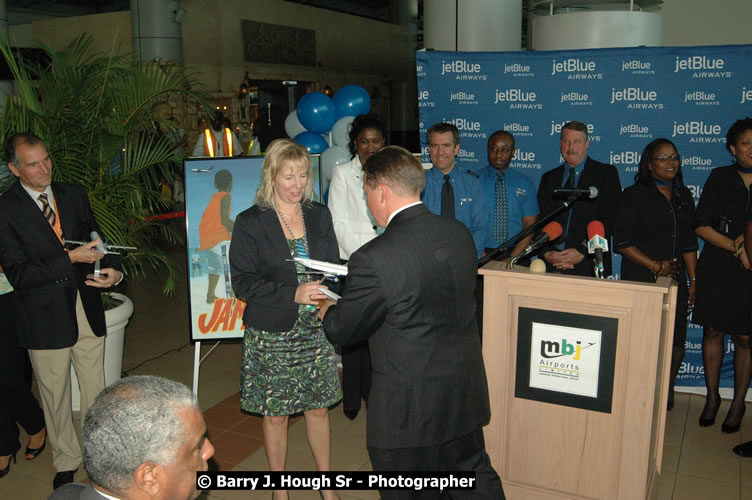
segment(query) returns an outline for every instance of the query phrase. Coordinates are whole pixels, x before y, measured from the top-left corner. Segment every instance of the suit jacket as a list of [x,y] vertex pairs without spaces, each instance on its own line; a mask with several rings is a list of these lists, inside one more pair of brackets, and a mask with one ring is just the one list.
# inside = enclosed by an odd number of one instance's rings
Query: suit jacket
[[[601,221],[604,225],[607,240],[613,232],[613,222],[615,218],[616,208],[621,191],[621,187],[617,170],[614,166],[596,161],[588,156],[582,171],[579,176],[577,187],[584,189],[594,185],[599,191],[598,197],[594,199],[584,198],[577,200],[569,211],[565,211],[554,220],[560,223],[566,234],[564,248],[574,248],[585,254],[585,259],[572,270],[560,271],[564,273],[593,277],[593,256],[587,253],[587,226],[592,221]],[[567,166],[563,164],[543,174],[538,191],[538,199],[541,219],[563,204],[564,199],[554,199],[553,191],[561,187]],[[610,252],[605,252],[604,257],[605,276],[612,274]],[[555,249],[553,243],[542,248],[541,253]],[[570,212],[569,229],[567,233],[567,222]]]
[[[244,325],[267,331],[289,331],[298,317],[298,304],[294,302],[295,293],[299,283],[286,238],[275,211],[254,205],[238,215],[235,221],[229,253],[232,285],[236,295],[247,302],[243,317]],[[325,206],[315,202],[302,206],[310,257],[313,259],[339,263],[339,252],[330,214]]]
[[489,421],[490,415],[487,383],[475,317],[476,253],[472,235],[462,222],[432,214],[421,204],[406,209],[396,215],[382,234],[352,254],[341,300],[328,310],[324,320],[325,332],[334,343],[346,345],[369,339],[372,365],[372,384],[368,402],[367,442],[370,447],[392,449],[438,445],[478,430]]
[[103,500],[106,498],[97,492],[91,485],[79,483],[70,483],[57,488],[48,498],[48,500]]
[[[0,263],[14,288],[18,307],[17,316],[20,346],[31,349],[57,349],[73,346],[78,340],[78,330],[75,308],[78,290],[90,326],[98,337],[106,334],[104,312],[100,297],[101,289],[85,285],[86,275],[93,272],[94,264],[72,264],[66,251],[36,203],[17,181],[0,199]],[[89,241],[91,231],[101,232],[93,216],[86,191],[77,184],[53,183],[52,188],[64,239]],[[106,255],[101,261],[101,266],[120,269],[119,257],[115,255]]]

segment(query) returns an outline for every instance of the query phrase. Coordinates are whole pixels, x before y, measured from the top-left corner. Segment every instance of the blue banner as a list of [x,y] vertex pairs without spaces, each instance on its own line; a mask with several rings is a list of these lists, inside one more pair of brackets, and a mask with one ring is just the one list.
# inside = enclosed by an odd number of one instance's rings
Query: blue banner
[[[571,119],[588,123],[591,143],[589,153],[594,159],[615,165],[619,171],[622,187],[632,186],[643,148],[656,137],[667,137],[675,143],[681,156],[684,181],[697,202],[710,169],[732,163],[732,159],[725,147],[725,133],[735,120],[752,115],[752,45],[735,46],[631,48],[562,51],[494,52],[458,52],[422,51],[417,54],[422,161],[429,162],[425,132],[435,122],[451,122],[457,126],[462,137],[457,163],[474,171],[487,166],[486,141],[494,131],[502,129],[514,134],[517,150],[510,167],[521,171],[537,183],[543,173],[563,163],[558,142],[562,126]],[[690,311],[686,355],[677,384],[695,392],[704,392],[704,376],[701,351],[702,328],[692,323]],[[733,388],[732,356],[726,356],[722,372],[722,388]],[[734,351],[732,340],[726,337],[726,352]],[[615,255],[614,270],[620,270],[620,256]],[[730,395],[730,389],[721,389],[724,396]]]

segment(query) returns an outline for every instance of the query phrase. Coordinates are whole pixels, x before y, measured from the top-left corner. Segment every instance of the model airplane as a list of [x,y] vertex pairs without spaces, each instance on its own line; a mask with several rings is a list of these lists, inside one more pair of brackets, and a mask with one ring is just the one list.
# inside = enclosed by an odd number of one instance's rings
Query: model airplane
[[318,272],[303,273],[306,274],[323,274],[326,278],[330,278],[336,282],[339,276],[346,276],[348,271],[346,265],[335,264],[324,261],[316,260],[308,258],[294,257],[292,260],[299,262],[306,267]]
[[[134,250],[138,248],[134,247],[122,246],[105,244],[95,230],[90,233],[91,241],[100,240],[96,246],[95,250],[100,253],[105,254],[119,254],[119,252],[111,251],[111,249],[122,250]],[[84,245],[90,243],[90,242],[71,240],[64,240],[63,243],[65,244]],[[100,262],[98,259],[95,263],[94,272],[94,276],[95,278],[100,276]]]

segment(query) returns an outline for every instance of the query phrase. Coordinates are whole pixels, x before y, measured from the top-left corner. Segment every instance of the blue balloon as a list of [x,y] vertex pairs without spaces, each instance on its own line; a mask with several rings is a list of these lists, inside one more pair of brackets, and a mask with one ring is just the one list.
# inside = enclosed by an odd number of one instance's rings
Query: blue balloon
[[326,133],[330,131],[336,120],[336,111],[334,103],[330,97],[320,92],[312,92],[302,97],[298,103],[297,108],[297,115],[300,122],[308,132]]
[[347,116],[355,116],[368,113],[371,106],[371,100],[367,91],[358,85],[349,84],[339,89],[335,94],[333,100],[336,107],[336,118],[338,119]]
[[314,154],[321,153],[326,150],[329,146],[326,140],[320,135],[314,132],[306,131],[295,136],[294,141],[303,146],[308,150],[310,154]]

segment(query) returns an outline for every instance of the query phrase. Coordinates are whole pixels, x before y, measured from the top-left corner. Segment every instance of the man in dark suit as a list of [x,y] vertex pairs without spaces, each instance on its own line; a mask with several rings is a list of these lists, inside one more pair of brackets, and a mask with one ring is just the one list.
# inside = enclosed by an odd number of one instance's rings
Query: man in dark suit
[[[78,185],[52,182],[52,163],[44,143],[32,134],[17,134],[6,140],[5,151],[9,169],[19,179],[0,199],[0,263],[16,294],[19,345],[27,348],[38,382],[56,474],[52,485],[57,487],[73,480],[73,476],[81,461],[81,452],[72,420],[70,392],[70,367],[72,361],[80,384],[82,416],[104,385],[103,349],[106,330],[100,290],[118,284],[123,277],[117,256],[101,254],[94,249],[99,240],[68,250],[64,245],[64,239],[89,241],[91,231],[100,231],[90,209],[87,193]],[[104,264],[98,277],[93,274],[93,263],[102,258]]]
[[[320,312],[327,335],[334,343],[348,345],[368,338],[371,351],[373,376],[368,409],[367,440],[373,471],[473,471],[477,473],[476,490],[450,492],[453,498],[504,499],[501,482],[485,451],[482,427],[488,423],[490,415],[487,383],[475,318],[476,253],[472,235],[462,222],[432,214],[419,200],[425,180],[421,164],[407,150],[395,146],[385,148],[371,156],[364,166],[364,186],[368,206],[377,224],[386,231],[351,255],[343,296],[335,306],[330,300],[323,304]],[[384,500],[413,498],[416,492],[383,490],[380,495]],[[439,498],[439,491],[430,491],[420,498]]]
[[[571,121],[563,126],[560,139],[561,153],[565,163],[547,172],[542,176],[538,191],[538,201],[541,217],[544,217],[560,206],[566,198],[554,197],[554,190],[567,187],[586,189],[591,186],[595,186],[599,193],[596,199],[580,199],[575,202],[571,209],[559,215],[555,220],[561,224],[563,231],[559,239],[543,248],[542,257],[562,273],[574,274],[582,276],[594,276],[592,255],[587,254],[587,226],[592,221],[600,221],[604,224],[607,239],[610,238],[616,207],[621,190],[618,172],[614,166],[595,161],[588,156],[588,149],[590,144],[587,125],[581,122]],[[611,260],[610,253],[604,253],[604,266],[605,276],[611,275]]]
[[198,497],[200,493],[196,488],[196,473],[208,470],[208,460],[214,455],[214,448],[207,436],[207,427],[196,397],[186,385],[165,378],[150,376],[132,376],[120,380],[109,386],[99,394],[86,415],[83,433],[84,463],[91,485],[75,483],[58,488],[48,500],[102,500],[107,497],[134,500],[189,500]]

